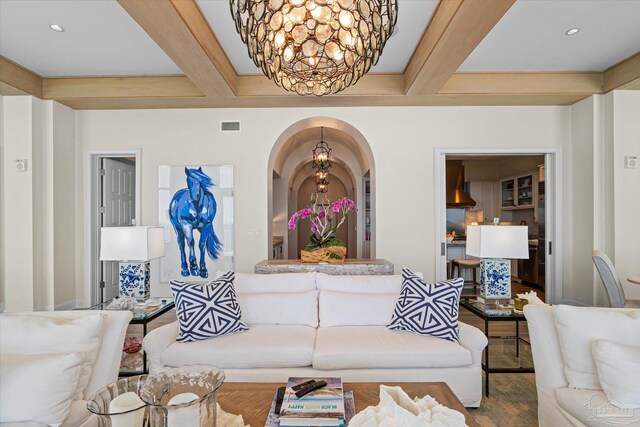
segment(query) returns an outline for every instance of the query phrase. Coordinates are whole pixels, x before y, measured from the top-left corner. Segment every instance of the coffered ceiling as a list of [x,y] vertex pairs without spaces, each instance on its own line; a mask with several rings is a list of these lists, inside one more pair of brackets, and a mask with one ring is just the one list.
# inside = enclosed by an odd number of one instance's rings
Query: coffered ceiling
[[[587,96],[619,88],[640,88],[640,0],[398,0],[399,14],[397,30],[387,44],[378,65],[356,84],[339,94],[321,97],[302,97],[282,90],[258,71],[235,30],[227,0],[0,0],[0,94],[27,93],[45,99],[53,99],[75,108],[256,107],[394,105],[508,105],[571,104]],[[64,27],[64,33],[50,30],[51,23]],[[569,28],[580,29],[574,36],[564,35]]]
[[[580,0],[561,0],[545,1],[521,0],[516,2],[460,67],[458,71],[473,72],[567,72],[574,71],[601,72],[640,51],[640,1]],[[564,33],[573,28],[580,30],[574,35],[568,36]]]
[[[115,0],[0,0],[0,54],[43,77],[78,76],[107,76],[183,74],[180,69]],[[58,24],[64,27],[64,32],[55,32],[50,28],[50,24]]]
[[[376,66],[372,67],[371,73],[402,73],[411,57],[438,3],[438,0],[399,0],[399,11],[398,24],[393,35],[385,47],[384,54]],[[242,75],[261,74],[261,70],[257,68],[247,53],[247,48],[242,42],[237,32],[229,11],[229,4],[227,0],[197,0],[198,4],[214,32],[237,73]]]

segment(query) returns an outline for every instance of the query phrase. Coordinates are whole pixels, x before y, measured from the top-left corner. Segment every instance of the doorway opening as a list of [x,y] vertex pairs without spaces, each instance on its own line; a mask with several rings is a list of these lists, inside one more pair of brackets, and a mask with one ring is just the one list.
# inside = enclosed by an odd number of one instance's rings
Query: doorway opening
[[466,254],[466,227],[472,223],[493,224],[496,220],[503,224],[524,225],[528,228],[529,258],[511,261],[512,296],[532,290],[546,303],[556,303],[562,300],[561,277],[561,240],[559,223],[561,217],[556,197],[561,184],[559,164],[559,152],[554,149],[523,150],[438,150],[436,157],[437,179],[436,225],[439,238],[436,271],[439,280],[460,275],[465,279],[464,295],[479,295],[479,267],[469,262],[461,263],[457,260],[474,260]]
[[375,258],[375,169],[371,150],[364,136],[352,126],[338,119],[322,117],[315,117],[296,122],[284,131],[273,146],[268,165],[268,224],[269,236],[268,259],[299,259],[301,250],[306,246],[310,232],[310,225],[302,220],[297,228],[290,233],[287,227],[288,219],[298,210],[308,206],[311,196],[317,189],[312,160],[312,151],[322,137],[331,147],[331,168],[328,173],[329,177],[328,192],[319,194],[321,199],[332,201],[345,196],[355,201],[359,209],[358,214],[348,217],[347,221],[338,231],[340,239],[347,245],[347,258]]
[[85,184],[85,251],[87,255],[85,266],[85,303],[90,306],[109,301],[118,296],[118,261],[100,261],[100,228],[105,227],[115,227],[136,226],[140,217],[140,150],[114,151],[88,152],[85,159],[85,169],[89,174]]

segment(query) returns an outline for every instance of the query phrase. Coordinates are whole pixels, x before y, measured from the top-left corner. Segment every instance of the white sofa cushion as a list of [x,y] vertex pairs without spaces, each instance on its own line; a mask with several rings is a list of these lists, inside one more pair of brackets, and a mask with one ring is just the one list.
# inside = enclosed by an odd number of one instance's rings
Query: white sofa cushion
[[68,415],[71,402],[76,390],[83,366],[84,354],[77,352],[67,353],[33,355],[1,353],[0,362],[0,422],[25,422],[30,421],[56,425],[62,423]]
[[[265,274],[235,273],[235,277],[234,286],[237,293],[293,292],[303,292],[316,290],[316,272],[309,273],[295,273]],[[216,278],[226,273],[225,272],[217,271]]]
[[556,399],[559,406],[570,415],[586,425],[590,427],[623,426],[627,427],[636,426],[640,426],[640,409],[627,409],[619,408],[608,402],[606,396],[602,391],[596,390],[565,388],[557,388],[555,392]]
[[83,398],[83,391],[89,383],[97,357],[106,316],[102,314],[87,315],[81,318],[63,318],[55,316],[20,314],[8,314],[0,316],[0,348],[3,353],[20,354],[48,354],[78,352],[83,354],[82,371],[73,398],[74,400]]
[[316,329],[308,326],[288,325],[256,325],[243,334],[233,334],[214,339],[188,343],[173,343],[161,354],[161,360],[164,365],[173,366],[180,366],[196,364],[209,364],[223,369],[228,368],[274,368],[311,366],[316,333]]
[[304,292],[296,292],[278,293],[274,292],[264,293],[237,293],[238,304],[242,307],[242,318],[248,325],[261,324],[304,325],[314,327],[318,327],[318,291],[313,291]]
[[604,339],[623,345],[637,345],[640,341],[640,310],[622,309],[617,310],[587,307],[575,307],[564,305],[554,307],[557,327],[560,339],[560,345],[564,363],[564,372],[570,387],[597,390],[601,389],[594,358],[592,352],[592,345],[595,340]]
[[346,326],[385,326],[390,322],[399,293],[371,293],[373,294],[344,292],[321,291],[319,297],[319,314],[321,327]]
[[471,353],[464,347],[454,342],[437,338],[410,333],[389,330],[383,326],[346,326],[340,327],[318,328],[313,358],[313,367],[321,370],[344,369],[390,368],[434,368],[459,367],[471,365],[472,361]]
[[595,360],[600,384],[608,400],[615,405],[621,408],[640,408],[640,347],[619,345],[607,340],[596,340],[593,345],[593,353]]
[[350,293],[392,293],[399,294],[402,283],[402,275],[356,275],[340,276],[317,273],[316,279],[318,290],[323,291],[352,292]]

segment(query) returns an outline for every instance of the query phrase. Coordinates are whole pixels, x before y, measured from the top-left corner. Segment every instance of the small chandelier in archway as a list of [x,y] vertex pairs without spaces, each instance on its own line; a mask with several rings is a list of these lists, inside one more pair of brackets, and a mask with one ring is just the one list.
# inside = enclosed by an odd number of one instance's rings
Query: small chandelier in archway
[[328,186],[330,181],[329,176],[328,170],[318,169],[315,173],[315,177],[316,189],[318,193],[326,193],[328,190]]
[[231,13],[242,40],[247,46],[250,57],[266,76],[285,89],[303,95],[313,94],[319,96],[336,93],[354,84],[378,62],[384,46],[392,33],[397,19],[397,0],[230,0]]
[[313,160],[312,167],[316,169],[328,170],[332,166],[330,160],[331,152],[333,150],[329,147],[328,143],[324,141],[323,131],[323,127],[321,127],[321,136],[320,140],[312,151],[313,155]]
[[328,191],[329,179],[329,169],[332,167],[331,162],[331,152],[332,150],[324,139],[323,127],[321,127],[321,136],[320,140],[312,151],[313,156],[312,161],[312,167],[316,170],[315,175],[316,189],[318,193],[325,193]]

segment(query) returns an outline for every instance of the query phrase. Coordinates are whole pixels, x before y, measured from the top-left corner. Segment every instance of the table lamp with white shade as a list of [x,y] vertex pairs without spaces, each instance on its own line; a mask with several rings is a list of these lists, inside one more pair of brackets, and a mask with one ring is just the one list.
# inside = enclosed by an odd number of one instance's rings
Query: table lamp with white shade
[[101,227],[100,261],[119,261],[119,296],[146,299],[150,296],[150,269],[149,260],[164,257],[164,227]]
[[506,299],[511,298],[511,264],[510,259],[529,259],[528,242],[528,226],[474,225],[468,225],[467,230],[466,254],[474,257],[481,258],[480,269],[481,296],[486,299]]

